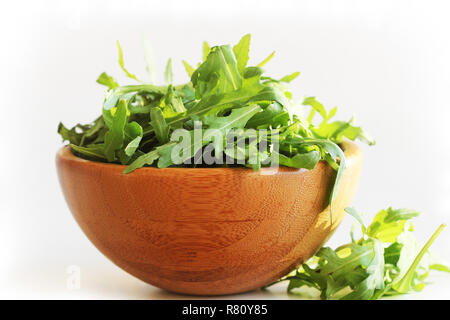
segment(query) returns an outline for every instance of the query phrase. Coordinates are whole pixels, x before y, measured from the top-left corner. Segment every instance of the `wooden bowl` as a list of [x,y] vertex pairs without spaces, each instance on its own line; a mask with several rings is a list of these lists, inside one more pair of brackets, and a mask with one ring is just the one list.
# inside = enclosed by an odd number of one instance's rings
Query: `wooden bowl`
[[160,169],[151,167],[139,169],[130,174],[122,174],[124,166],[90,161],[74,156],[66,146],[57,153],[56,161],[59,178],[66,200],[74,217],[86,235],[102,253],[121,268],[145,282],[173,292],[198,295],[215,295],[230,294],[248,291],[261,287],[283,276],[315,253],[331,235],[344,216],[344,208],[350,205],[358,184],[362,160],[362,151],[353,143],[345,141],[342,145],[348,162],[333,206],[333,221],[331,225],[328,202],[330,190],[335,178],[335,172],[324,162],[320,162],[313,170],[281,168],[277,171],[267,168],[258,171],[242,168],[172,168]]

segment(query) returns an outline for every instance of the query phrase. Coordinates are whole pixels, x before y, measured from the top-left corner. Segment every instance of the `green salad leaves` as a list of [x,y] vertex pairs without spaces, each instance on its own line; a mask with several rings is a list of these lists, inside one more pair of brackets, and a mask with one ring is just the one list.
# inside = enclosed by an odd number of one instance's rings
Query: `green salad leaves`
[[[274,52],[255,66],[248,66],[251,36],[247,33],[235,46],[225,45],[210,47],[208,43],[203,43],[203,60],[196,69],[187,62],[182,61],[191,80],[187,84],[173,85],[172,60],[168,60],[164,75],[166,86],[143,82],[125,68],[123,51],[118,41],[119,65],[126,76],[139,84],[120,86],[113,77],[104,72],[98,77],[97,82],[107,87],[101,115],[92,124],[78,124],[69,130],[61,122],[57,128],[64,141],[68,141],[73,153],[85,159],[126,165],[125,174],[145,166],[156,166],[160,168],[179,166],[189,167],[208,166],[245,166],[257,170],[264,166],[282,166],[313,169],[320,160],[328,162],[338,173],[330,195],[330,203],[334,198],[345,163],[344,153],[338,145],[344,138],[353,140],[359,139],[371,145],[375,143],[361,128],[354,125],[354,120],[344,121],[332,121],[337,109],[327,112],[323,105],[312,96],[299,101],[295,100],[287,85],[298,76],[298,71],[278,79],[265,75],[262,67],[274,57]],[[317,123],[314,121],[316,113],[323,119]],[[304,117],[304,111],[309,109],[309,117]]]
[[[359,139],[370,144],[375,143],[361,128],[354,125],[354,121],[331,121],[336,112],[336,107],[329,112],[312,96],[299,101],[295,100],[287,85],[298,76],[298,71],[277,80],[265,75],[262,67],[272,59],[275,53],[254,66],[248,66],[251,36],[247,33],[235,46],[225,45],[211,47],[207,42],[203,43],[203,60],[196,69],[184,60],[183,64],[191,80],[187,84],[173,85],[172,60],[168,60],[164,75],[166,86],[143,82],[126,69],[122,48],[118,42],[119,64],[125,75],[138,84],[120,86],[113,77],[104,72],[98,77],[97,82],[107,87],[101,116],[92,123],[83,125],[79,124],[70,129],[59,123],[58,131],[64,140],[69,142],[72,152],[86,159],[127,165],[124,174],[145,166],[157,166],[161,168],[173,166],[184,166],[193,167],[205,165],[199,156],[213,144],[215,162],[207,165],[224,166],[246,166],[257,170],[263,166],[281,165],[290,167],[312,169],[321,160],[327,161],[332,167],[338,170],[338,179],[346,161],[338,145],[345,137],[352,140]],[[181,129],[193,138],[197,127],[203,136],[185,147],[180,157],[176,146],[180,141],[174,138],[174,131]],[[253,140],[245,136],[245,130],[255,130],[256,134]],[[238,132],[234,140],[227,139],[231,131]],[[318,124],[314,122],[316,112],[322,119]],[[303,111],[310,109],[309,116],[305,118]],[[259,130],[268,130],[270,135],[261,134]],[[214,130],[215,134],[207,134],[208,129]],[[266,148],[255,147],[263,142]],[[273,147],[276,139],[277,148]]]
[[365,226],[361,217],[355,209],[346,207],[346,212],[355,217],[361,229],[362,236],[358,239],[355,238],[355,224],[351,232],[351,243],[343,245],[334,250],[328,247],[323,247],[310,260],[278,282],[289,281],[287,290],[291,293],[304,286],[311,287],[319,290],[321,299],[357,299],[372,300],[387,296],[397,295],[407,293],[413,290],[420,291],[425,287],[425,280],[431,270],[450,272],[447,266],[437,263],[435,258],[429,253],[428,249],[444,227],[444,224],[439,227],[423,247],[419,246],[413,234],[413,227],[410,219],[419,215],[417,211],[406,209],[395,209],[389,208],[378,213],[368,227]]
[[[212,46],[203,42],[203,58],[196,68],[184,60],[182,62],[190,78],[189,82],[178,85],[173,84],[172,59],[168,60],[164,74],[166,85],[143,82],[126,69],[122,47],[117,41],[120,68],[135,84],[120,86],[113,77],[104,72],[97,78],[97,83],[107,87],[100,117],[88,124],[78,124],[69,129],[60,122],[58,132],[64,141],[68,141],[72,152],[78,156],[89,160],[126,165],[123,172],[128,173],[145,166],[170,167],[229,166],[243,166],[258,170],[262,167],[279,165],[296,168],[313,169],[320,160],[325,161],[337,171],[336,180],[330,194],[331,204],[345,165],[345,156],[339,145],[344,139],[360,140],[372,146],[376,142],[360,127],[355,125],[353,118],[348,121],[333,120],[337,110],[336,106],[329,111],[314,97],[307,97],[302,100],[295,100],[288,86],[300,73],[295,72],[278,79],[266,75],[263,68],[274,56],[274,52],[257,65],[249,65],[249,57],[251,37],[248,33],[234,46],[226,45]],[[412,225],[406,228],[408,220],[418,215],[416,211],[404,209],[381,210],[367,228],[355,209],[347,208],[347,212],[356,218],[361,225],[362,237],[357,240],[352,230],[352,242],[333,250],[327,247],[320,249],[313,259],[279,281],[289,281],[288,292],[306,286],[318,289],[323,299],[373,299],[422,289],[429,270],[450,271],[447,267],[433,262],[427,250],[444,226],[440,226],[421,251],[412,234]],[[148,52],[145,60],[151,60]]]

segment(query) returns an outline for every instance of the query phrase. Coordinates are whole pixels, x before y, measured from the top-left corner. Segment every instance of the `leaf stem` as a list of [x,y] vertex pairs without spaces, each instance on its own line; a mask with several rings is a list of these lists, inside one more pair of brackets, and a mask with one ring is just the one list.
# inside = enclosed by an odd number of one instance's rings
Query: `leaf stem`
[[393,289],[401,293],[406,293],[410,291],[411,285],[415,271],[419,263],[431,245],[445,227],[445,224],[441,224],[428,241],[423,247],[412,263],[407,272],[403,278],[397,282],[393,284]]

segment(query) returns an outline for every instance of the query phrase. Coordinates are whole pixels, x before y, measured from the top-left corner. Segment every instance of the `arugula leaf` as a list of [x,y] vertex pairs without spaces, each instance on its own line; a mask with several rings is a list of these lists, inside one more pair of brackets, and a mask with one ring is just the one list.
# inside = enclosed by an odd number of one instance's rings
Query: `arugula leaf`
[[127,157],[132,157],[135,152],[139,146],[141,139],[142,141],[143,134],[143,130],[141,126],[136,122],[131,122],[126,124],[124,129],[125,139],[126,143],[125,141],[126,148],[125,146],[124,152]]
[[134,139],[129,142],[124,150],[125,154],[129,157],[131,157],[139,146],[139,144],[142,138],[142,136],[136,136]]
[[169,118],[177,116],[179,113],[183,113],[187,110],[186,109],[184,105],[180,96],[178,96],[174,89],[172,85],[169,85],[167,92],[160,102],[160,106],[163,112],[164,116],[164,117]]
[[154,56],[152,47],[149,40],[145,37],[143,38],[144,56],[145,64],[146,64],[145,68],[148,74],[150,79],[150,83],[155,83],[155,73],[156,68],[155,63],[155,58]]
[[245,34],[241,39],[238,44],[233,47],[233,51],[237,61],[237,68],[240,74],[244,76],[244,71],[246,66],[249,59],[249,54],[251,35],[249,34]]
[[[84,132],[81,139],[80,144],[81,145],[83,145],[86,141],[87,140],[91,141],[94,137],[98,138],[99,134],[104,128],[105,124],[103,119],[104,118],[100,117],[94,121],[93,125],[88,127]],[[91,142],[94,143],[96,142]]]
[[378,239],[384,242],[395,242],[398,236],[403,232],[406,221],[410,219],[419,215],[420,213],[416,211],[408,209],[398,209],[394,210],[391,207],[386,210],[380,211],[375,217],[372,222],[369,226],[367,230],[367,235],[374,238]]
[[416,257],[406,273],[403,278],[398,281],[394,281],[392,288],[396,291],[400,293],[406,293],[410,291],[414,285],[415,272],[421,260],[431,245],[443,229],[444,229],[445,225],[441,224],[428,241],[424,246]]
[[242,78],[238,71],[236,58],[229,44],[224,46],[217,46],[212,48],[205,62],[200,65],[198,69],[193,72],[191,80],[196,90],[196,97],[200,98],[207,95],[225,93],[237,90],[242,87]]
[[321,248],[314,257],[297,269],[278,281],[289,281],[288,293],[303,286],[311,287],[320,291],[321,299],[360,299],[369,300],[378,299],[384,296],[403,294],[415,290],[421,290],[425,285],[424,281],[430,270],[449,272],[450,268],[444,265],[430,261],[428,249],[445,226],[440,226],[427,243],[418,253],[417,244],[412,232],[405,227],[405,222],[418,215],[418,211],[407,209],[395,209],[389,208],[381,211],[376,215],[366,231],[361,215],[354,208],[346,208],[345,211],[354,217],[362,225],[362,239],[343,245],[334,250],[328,247]]
[[281,154],[274,152],[273,153],[279,164],[285,166],[296,168],[313,169],[319,161],[321,159],[321,155],[319,151],[315,150],[305,153],[299,153],[291,157]]
[[173,80],[172,62],[171,58],[169,58],[169,59],[166,66],[165,73],[165,80],[168,85],[172,84]]
[[123,144],[125,136],[124,130],[127,122],[127,104],[125,100],[120,100],[117,109],[112,117],[112,124],[110,130],[106,133],[105,138],[105,146],[104,151],[107,161],[114,161],[116,157],[115,156],[115,151],[120,149]]
[[[211,129],[215,129],[220,132],[225,134],[227,130],[235,128],[243,128],[248,120],[255,114],[261,111],[261,108],[257,105],[251,105],[253,106],[244,107],[237,109],[233,109],[230,115],[224,117],[210,116],[203,116],[203,122]],[[180,158],[181,163],[191,158],[205,145],[210,142],[216,131],[205,131],[201,140],[197,140],[193,139],[193,131],[191,131],[191,142],[187,149],[188,153],[182,155],[181,160]],[[172,151],[175,145],[171,145],[164,149],[160,154],[158,162],[158,167],[163,168],[174,164],[172,161]]]
[[119,59],[118,61],[121,68],[129,78],[136,80],[136,81],[141,82],[141,81],[137,79],[137,77],[133,74],[132,74],[125,68],[124,63],[123,55],[123,51],[119,42],[118,40],[117,43],[116,41],[118,47],[119,53]]
[[106,160],[106,158],[103,151],[104,150],[104,146],[100,144],[95,145],[95,144],[91,145],[87,147],[82,147],[74,144],[70,144],[70,148],[78,154],[86,157],[89,158],[97,159]]
[[61,136],[63,140],[64,141],[68,141],[73,144],[76,145],[80,144],[82,134],[76,132],[76,126],[69,130],[68,128],[67,128],[60,122],[58,126],[58,132]]
[[402,249],[403,249],[403,244],[399,242],[395,242],[386,247],[384,251],[384,256],[386,264],[390,264],[396,266],[398,265],[398,263]]
[[206,61],[207,57],[209,54],[211,49],[209,44],[207,43],[209,42],[204,41],[203,44],[203,61]]
[[429,266],[430,270],[434,270],[450,273],[450,269],[449,267],[442,264],[434,263]]
[[360,279],[360,266],[369,266],[374,258],[374,250],[373,243],[369,243],[365,246],[356,244],[351,244],[345,248],[345,256],[340,249],[335,251],[329,248],[321,248],[316,255],[321,263],[315,268],[305,265],[302,267],[309,272],[308,273],[312,281],[314,281],[321,290],[321,299],[327,299],[332,298],[337,293],[349,285],[349,279]]
[[[355,125],[353,117],[349,121],[331,120],[337,113],[336,106],[329,111],[314,97],[306,97],[301,103],[297,103],[287,85],[300,74],[295,72],[278,80],[264,74],[263,66],[274,57],[274,52],[256,66],[248,66],[251,36],[247,34],[233,47],[226,45],[212,47],[203,42],[203,61],[196,69],[183,60],[183,64],[191,79],[187,84],[173,85],[172,59],[167,62],[164,76],[167,84],[162,86],[145,83],[121,86],[104,71],[96,81],[107,88],[101,114],[93,123],[76,125],[70,129],[59,123],[58,132],[74,154],[86,159],[127,165],[123,172],[128,173],[145,166],[197,166],[197,155],[213,154],[218,160],[225,149],[223,158],[236,160],[237,164],[258,170],[263,166],[280,165],[297,168],[313,169],[319,161],[325,161],[337,172],[329,201],[331,218],[333,203],[346,162],[344,153],[339,145],[344,139],[359,140],[373,146],[375,142],[362,128]],[[435,261],[427,250],[444,226],[442,225],[420,251],[412,232],[412,225],[407,229],[408,221],[419,214],[415,210],[389,208],[378,213],[367,228],[356,209],[346,208],[347,212],[361,224],[361,238],[357,240],[354,227],[351,232],[352,242],[334,250],[325,247],[319,250],[315,257],[279,281],[289,281],[288,291],[303,286],[318,288],[323,299],[375,299],[421,289],[430,270],[450,272],[449,268]],[[171,157],[179,151],[175,129],[185,129],[190,140],[183,155],[176,160]],[[122,49],[118,41],[119,65],[128,77],[141,82],[125,68]],[[154,76],[148,44],[144,43],[147,68],[153,80]],[[246,129],[271,131],[273,135],[256,134],[255,139],[248,138],[245,133]],[[227,137],[230,133],[237,134],[229,150]],[[251,153],[256,156],[256,163],[246,163]],[[261,141],[268,145],[267,150],[259,150],[258,145]],[[311,109],[306,119],[302,114],[305,108]],[[317,124],[315,118],[318,113],[322,119]],[[273,149],[275,143],[279,143],[279,149]],[[202,130],[195,130],[200,123]],[[201,137],[194,140],[199,132]]]
[[189,63],[184,60],[182,60],[183,66],[184,64],[185,69],[189,76],[190,77],[192,77],[192,75],[195,71],[195,70]]
[[362,228],[363,233],[365,234],[367,229],[365,226],[361,216],[355,209],[351,207],[348,207],[344,209],[345,211],[346,212],[355,218],[360,224]]
[[[328,139],[339,144],[343,139],[344,137],[353,140],[358,139],[370,145],[374,145],[376,141],[360,127],[354,126],[354,120],[353,118],[348,121],[335,121],[330,123],[329,120],[335,115],[337,108],[333,108],[327,115],[327,113],[323,105],[317,101],[315,97],[308,97],[303,100],[303,105],[308,105],[312,107],[308,120],[311,132],[318,138],[324,139]],[[318,126],[314,126],[312,123],[314,115],[316,111],[322,116],[323,120]]]
[[107,86],[109,89],[113,89],[119,86],[113,77],[109,76],[106,72],[103,72],[98,78],[96,81],[99,84]]
[[384,290],[384,249],[381,241],[374,239],[370,241],[373,250],[373,257],[368,265],[363,265],[368,276],[363,280],[355,285],[354,283],[350,285],[353,291],[340,299],[347,300],[366,300],[371,298],[374,294],[376,290]]
[[334,200],[338,191],[339,184],[342,177],[343,172],[346,166],[345,162],[346,162],[344,154],[342,150],[339,146],[332,142],[328,140],[316,139],[311,139],[307,138],[300,142],[300,145],[314,145],[318,146],[323,149],[328,156],[325,159],[331,166],[338,161],[338,156],[340,161],[337,172],[334,184],[330,193],[330,201],[329,199],[330,207],[330,220],[332,221],[333,200]]
[[137,158],[137,159],[124,169],[123,173],[130,173],[137,169],[142,167],[145,165],[152,165],[154,161],[158,159],[160,155],[159,153],[159,149],[156,149],[152,151]]
[[166,144],[169,140],[169,126],[168,126],[164,117],[163,113],[160,108],[156,107],[157,108],[153,108],[150,112],[151,123],[152,127],[155,131],[155,134],[158,140],[161,144]]
[[281,105],[277,101],[268,106],[261,112],[252,117],[248,122],[247,125],[248,128],[267,128],[271,127],[275,128],[278,126],[284,126],[288,125],[290,118],[289,112]]
[[315,97],[308,97],[304,99],[302,103],[304,105],[308,105],[312,107],[315,110],[320,113],[320,114],[325,120],[327,117],[327,113],[324,107],[321,103],[317,101]]
[[236,128],[244,128],[249,119],[251,119],[253,116],[261,111],[261,107],[257,105],[250,105],[250,106],[234,109],[231,112],[228,116],[219,117],[211,115],[206,115],[202,117],[202,122],[210,128],[224,130]]
[[262,67],[267,63],[274,57],[275,53],[275,51],[273,51],[270,55],[261,62],[258,65],[257,63],[257,67]]

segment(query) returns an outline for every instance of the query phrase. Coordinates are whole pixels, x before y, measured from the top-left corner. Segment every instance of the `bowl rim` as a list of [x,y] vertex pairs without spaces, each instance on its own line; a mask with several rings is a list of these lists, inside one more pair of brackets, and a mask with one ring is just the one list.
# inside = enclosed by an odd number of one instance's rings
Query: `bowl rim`
[[[210,173],[217,172],[228,172],[226,171],[268,174],[273,174],[277,172],[290,173],[298,173],[309,169],[301,168],[293,168],[284,166],[272,167],[261,167],[258,171],[245,167],[202,167],[198,168],[188,167],[173,167],[161,168],[150,166],[139,168],[129,174],[135,173],[137,172],[146,173],[154,172],[156,169],[158,172],[165,171],[182,171],[185,173],[206,171]],[[82,158],[74,154],[71,150],[69,145],[64,145],[63,147],[59,148],[56,154],[56,161],[62,160],[66,162],[70,162],[75,165],[92,166],[107,169],[107,168],[122,171],[128,166],[120,164],[95,161]],[[361,152],[360,147],[354,142],[347,139],[339,144],[345,155],[347,167],[351,163],[352,158]],[[318,163],[325,163],[328,167],[328,164],[322,160]]]

